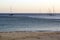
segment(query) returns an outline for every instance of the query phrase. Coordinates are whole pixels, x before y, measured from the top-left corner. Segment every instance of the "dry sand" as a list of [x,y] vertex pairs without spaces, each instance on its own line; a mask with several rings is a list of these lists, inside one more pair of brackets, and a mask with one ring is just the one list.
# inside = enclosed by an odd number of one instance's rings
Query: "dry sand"
[[60,40],[60,32],[0,32],[0,40]]

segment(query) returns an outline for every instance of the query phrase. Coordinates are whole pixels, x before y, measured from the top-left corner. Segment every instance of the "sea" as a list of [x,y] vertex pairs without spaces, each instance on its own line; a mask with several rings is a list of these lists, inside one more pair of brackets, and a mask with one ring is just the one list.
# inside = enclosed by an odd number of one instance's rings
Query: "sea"
[[[52,18],[54,16],[50,14],[48,15],[48,14],[18,14],[16,13],[16,14],[9,14],[8,12],[7,14],[2,14],[2,13],[0,14],[0,32],[9,32],[9,31],[60,31],[60,19],[54,19],[54,18]],[[48,18],[44,18],[45,17],[45,15],[47,15],[46,17],[48,17]],[[49,16],[52,17],[49,19]],[[56,15],[56,14],[55,14]],[[59,16],[58,16],[59,17]],[[51,18],[52,18],[52,19]]]

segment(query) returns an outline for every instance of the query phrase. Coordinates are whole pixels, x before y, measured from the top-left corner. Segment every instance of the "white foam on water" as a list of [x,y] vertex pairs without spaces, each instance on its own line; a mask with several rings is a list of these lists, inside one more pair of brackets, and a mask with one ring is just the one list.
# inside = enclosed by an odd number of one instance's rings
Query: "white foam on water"
[[33,18],[38,18],[49,19],[60,19],[60,16],[59,15],[55,16],[44,15],[41,15],[37,16],[27,16]]
[[49,28],[12,28],[4,29],[0,30],[0,32],[4,32],[15,31],[60,31],[60,28],[56,27],[53,27]]

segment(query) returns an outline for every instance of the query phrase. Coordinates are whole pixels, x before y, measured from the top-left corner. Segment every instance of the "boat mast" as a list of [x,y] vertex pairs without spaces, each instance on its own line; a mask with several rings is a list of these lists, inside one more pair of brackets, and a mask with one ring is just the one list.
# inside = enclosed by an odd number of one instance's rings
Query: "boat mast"
[[13,10],[12,11],[12,6],[10,6],[10,16],[14,15],[12,14]]
[[12,11],[12,7],[10,5],[10,13],[14,12]]
[[48,8],[49,15],[48,13],[49,16],[53,16],[53,14],[52,14],[50,9]]
[[51,11],[48,7],[48,12],[51,13]]
[[53,5],[53,13],[55,13],[55,9]]
[[43,13],[41,11],[41,7],[39,11],[41,12],[39,13]]

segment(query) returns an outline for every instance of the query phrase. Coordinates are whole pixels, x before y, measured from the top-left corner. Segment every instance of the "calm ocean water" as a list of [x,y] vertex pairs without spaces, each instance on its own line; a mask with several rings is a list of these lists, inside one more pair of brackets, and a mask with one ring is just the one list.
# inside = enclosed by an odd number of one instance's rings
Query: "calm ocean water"
[[[24,15],[0,15],[0,32],[13,31],[38,31],[45,30],[56,31],[60,31],[60,19],[49,19],[39,18],[39,15],[26,15],[22,14]],[[34,16],[36,17],[33,17]],[[37,18],[37,16],[38,16],[38,17]]]

